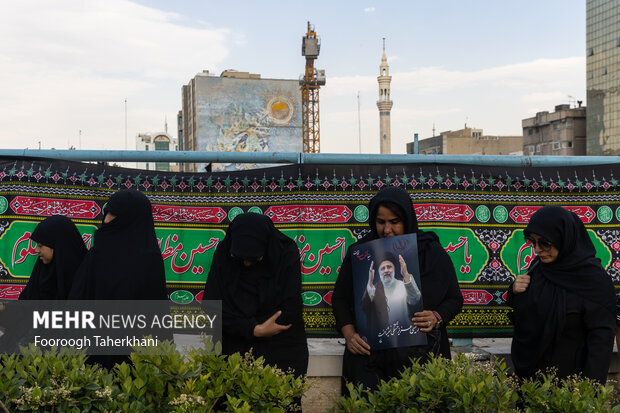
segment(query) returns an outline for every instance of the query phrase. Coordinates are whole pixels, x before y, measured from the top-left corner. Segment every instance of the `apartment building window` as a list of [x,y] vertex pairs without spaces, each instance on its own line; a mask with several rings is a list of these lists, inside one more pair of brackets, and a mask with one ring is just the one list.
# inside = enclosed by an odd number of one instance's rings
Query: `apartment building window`
[[560,142],[552,142],[552,146],[553,150],[559,150],[561,149],[561,145]]
[[593,54],[593,48],[588,48],[587,52],[587,56],[592,56]]
[[562,144],[562,148],[572,148],[573,146],[573,142],[571,141],[563,141]]
[[537,144],[536,147],[536,153],[540,153],[541,151],[542,144]]

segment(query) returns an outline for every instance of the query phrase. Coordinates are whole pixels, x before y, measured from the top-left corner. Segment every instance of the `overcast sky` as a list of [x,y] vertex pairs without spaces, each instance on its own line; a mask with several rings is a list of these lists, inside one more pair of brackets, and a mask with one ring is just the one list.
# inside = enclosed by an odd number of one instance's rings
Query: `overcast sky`
[[[405,153],[405,146],[417,131],[421,139],[443,131],[460,129],[465,125],[483,129],[486,134],[521,135],[521,120],[543,110],[553,111],[554,105],[585,100],[585,2],[581,0],[553,0],[321,1],[237,1],[177,0],[171,1],[86,0],[23,0],[4,2],[0,16],[0,148],[41,148],[124,149],[126,133],[129,149],[134,149],[137,133],[163,131],[166,117],[169,133],[176,137],[176,115],[181,106],[181,87],[203,69],[219,75],[226,68],[259,73],[264,78],[296,79],[303,73],[305,60],[301,55],[301,41],[310,20],[322,40],[321,53],[314,67],[326,70],[327,84],[320,89],[321,152],[359,153],[358,98],[359,93],[362,153],[379,153],[379,117],[377,108],[379,67],[384,36],[392,81],[392,153]],[[127,102],[127,129],[125,125],[125,98]]]

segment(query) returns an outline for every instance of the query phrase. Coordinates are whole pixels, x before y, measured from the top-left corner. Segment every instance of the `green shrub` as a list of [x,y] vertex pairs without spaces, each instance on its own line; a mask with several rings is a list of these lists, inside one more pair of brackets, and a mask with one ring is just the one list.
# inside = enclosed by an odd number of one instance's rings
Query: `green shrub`
[[403,370],[402,375],[386,382],[382,381],[375,391],[364,390],[361,386],[347,385],[350,394],[336,399],[336,407],[331,411],[344,412],[505,412],[513,411],[536,412],[620,412],[618,395],[612,386],[602,386],[589,380],[575,377],[560,381],[551,373],[539,376],[537,380],[526,381],[521,384],[508,372],[504,362],[478,362],[458,354],[452,361],[441,358],[435,358],[423,365],[414,361],[411,366]]
[[22,349],[22,356],[10,355],[3,355],[0,359],[0,391],[3,403],[10,411],[51,411],[62,412],[103,411],[100,407],[105,405],[112,400],[115,392],[114,379],[112,374],[98,367],[84,364],[86,357],[83,353],[54,348],[44,354],[32,344],[30,347]]
[[575,376],[562,380],[558,380],[553,370],[545,373],[539,373],[536,379],[524,381],[520,388],[525,413],[526,412],[620,412],[620,406],[617,392],[612,385],[603,386],[596,382]]
[[219,355],[220,346],[205,341],[205,348],[191,350],[185,357],[175,350],[173,343],[163,342],[166,356],[149,349],[138,349],[131,355],[132,365],[124,363],[117,365],[110,371],[97,366],[85,364],[87,358],[84,352],[53,349],[45,353],[33,346],[23,349],[22,356],[0,355],[0,411],[75,412],[124,412],[147,411],[170,412],[207,412],[220,411],[243,412],[274,412],[296,410],[306,386],[305,380],[264,364],[263,358],[255,358],[249,353],[244,356],[237,354],[228,357]]

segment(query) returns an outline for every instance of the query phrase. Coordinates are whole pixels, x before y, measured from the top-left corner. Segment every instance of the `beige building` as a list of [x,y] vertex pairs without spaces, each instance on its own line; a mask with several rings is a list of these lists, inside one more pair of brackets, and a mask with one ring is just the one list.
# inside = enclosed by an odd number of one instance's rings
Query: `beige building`
[[527,156],[538,155],[586,155],[586,107],[571,108],[567,103],[555,106],[555,112],[551,113],[545,111],[537,113],[535,117],[522,119],[523,137],[523,154]]
[[[482,129],[471,128],[465,127],[464,129],[453,131],[442,132],[440,135],[420,140],[418,144],[418,154],[425,154],[475,155],[522,155],[523,140],[523,136],[507,136],[485,135]],[[414,147],[414,143],[412,142],[407,144],[407,153],[412,154]]]

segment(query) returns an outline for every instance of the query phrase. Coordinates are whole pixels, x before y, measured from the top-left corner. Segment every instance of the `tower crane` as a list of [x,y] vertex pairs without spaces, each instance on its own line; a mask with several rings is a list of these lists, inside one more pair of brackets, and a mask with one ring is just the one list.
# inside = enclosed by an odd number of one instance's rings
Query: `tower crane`
[[302,126],[303,152],[316,153],[320,153],[320,133],[319,110],[319,87],[326,84],[325,70],[318,70],[314,68],[314,60],[318,58],[320,51],[320,40],[317,36],[313,26],[308,21],[307,31],[306,35],[302,38],[302,54],[306,59],[305,72],[299,81],[302,98]]

